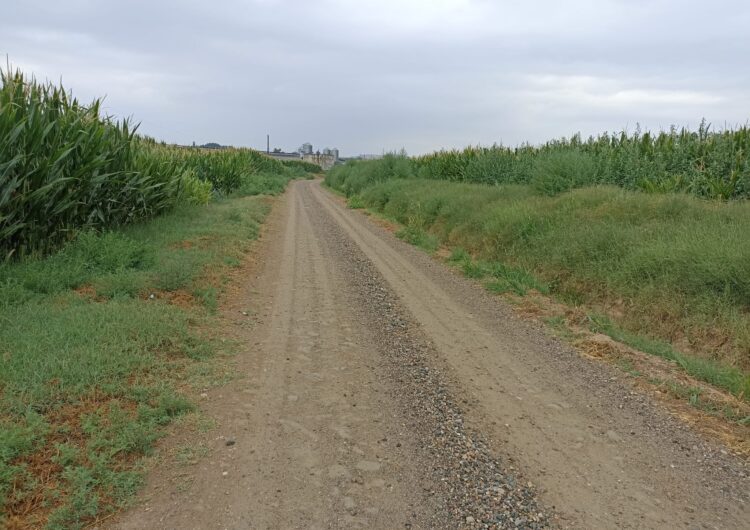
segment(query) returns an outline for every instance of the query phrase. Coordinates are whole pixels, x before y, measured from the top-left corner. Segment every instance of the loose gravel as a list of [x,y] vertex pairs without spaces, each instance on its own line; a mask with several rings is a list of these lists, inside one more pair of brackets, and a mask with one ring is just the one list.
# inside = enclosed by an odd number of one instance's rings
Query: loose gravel
[[444,507],[444,512],[430,522],[430,527],[457,528],[513,528],[538,529],[551,527],[554,520],[551,510],[539,503],[536,488],[522,477],[518,470],[492,453],[480,433],[472,431],[465,423],[461,408],[449,390],[450,375],[436,365],[434,348],[400,305],[399,300],[373,265],[332,220],[319,210],[312,210],[311,215],[331,251],[343,256],[335,262],[347,268],[350,294],[357,298],[358,317],[372,329],[371,341],[377,345],[381,357],[376,366],[380,376],[391,381],[392,398],[399,403],[410,435],[416,440],[425,457],[434,486],[426,487],[425,495],[433,498],[431,503]]

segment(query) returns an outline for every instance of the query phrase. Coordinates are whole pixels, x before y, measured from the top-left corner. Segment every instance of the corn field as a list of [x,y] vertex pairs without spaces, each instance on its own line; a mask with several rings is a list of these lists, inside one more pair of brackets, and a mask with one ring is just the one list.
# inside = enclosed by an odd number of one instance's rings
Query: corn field
[[80,229],[113,227],[156,215],[175,206],[179,202],[207,202],[213,193],[228,193],[239,187],[246,176],[259,172],[284,172],[285,168],[278,162],[246,148],[215,152],[166,146],[136,134],[136,127],[128,120],[117,121],[102,115],[100,99],[84,106],[61,87],[27,78],[19,71],[0,71],[2,86],[0,90],[0,260],[49,251],[70,238]]
[[630,189],[638,189],[649,192],[688,192],[702,197],[719,199],[750,198],[750,128],[746,127],[713,133],[704,121],[697,131],[675,128],[655,134],[638,130],[632,134],[603,134],[583,140],[578,134],[570,138],[552,141],[538,147],[526,145],[516,148],[498,146],[439,152],[414,159],[414,174],[419,177],[480,183],[532,183],[536,180],[544,188],[545,178],[560,178],[569,180],[572,187],[594,184],[612,184]]
[[383,159],[370,161],[354,161],[332,169],[326,178],[327,182],[351,195],[372,183],[394,178],[419,178],[488,184],[530,184],[542,195],[554,195],[574,188],[605,184],[652,193],[667,192],[682,192],[705,198],[725,200],[750,198],[750,126],[713,133],[704,121],[697,131],[671,129],[657,134],[637,131],[630,135],[623,132],[618,135],[604,134],[584,140],[579,136],[548,142],[540,146],[525,145],[515,148],[499,146],[487,147],[469,147],[462,150],[441,151],[431,154],[410,158],[404,153],[386,155]]

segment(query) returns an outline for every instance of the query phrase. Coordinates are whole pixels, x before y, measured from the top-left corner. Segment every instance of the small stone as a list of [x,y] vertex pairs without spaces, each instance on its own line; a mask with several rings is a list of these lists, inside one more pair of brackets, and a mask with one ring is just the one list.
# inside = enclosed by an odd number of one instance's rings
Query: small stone
[[472,524],[476,521],[475,520],[472,516],[467,516],[466,519],[466,523],[468,524]]
[[222,476],[224,477],[228,476],[229,472],[228,471],[224,471],[223,473],[222,471]]
[[235,445],[236,442],[234,438],[233,438],[230,437],[225,440],[225,445],[227,446],[231,446]]

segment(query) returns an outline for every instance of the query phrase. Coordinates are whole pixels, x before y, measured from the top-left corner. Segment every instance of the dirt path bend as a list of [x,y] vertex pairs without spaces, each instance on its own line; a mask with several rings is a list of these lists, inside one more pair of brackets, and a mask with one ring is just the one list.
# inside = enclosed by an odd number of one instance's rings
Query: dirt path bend
[[[698,436],[621,381],[617,372],[583,359],[533,325],[520,320],[500,301],[375,225],[362,214],[347,209],[316,182],[294,182],[269,219],[260,271],[226,310],[244,350],[237,360],[238,378],[227,387],[209,394],[205,408],[219,423],[210,453],[194,467],[194,480],[178,488],[173,476],[154,474],[139,506],[113,523],[118,528],[422,528],[563,526],[581,528],[748,528],[750,479],[746,464]],[[236,315],[244,309],[256,313],[255,324]]]

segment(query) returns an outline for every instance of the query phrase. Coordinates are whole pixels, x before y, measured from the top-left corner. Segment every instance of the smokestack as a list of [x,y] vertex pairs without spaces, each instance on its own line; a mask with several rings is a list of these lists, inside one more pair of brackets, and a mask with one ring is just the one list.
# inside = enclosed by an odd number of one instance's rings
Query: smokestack
[[270,134],[267,134],[267,154],[270,154]]

